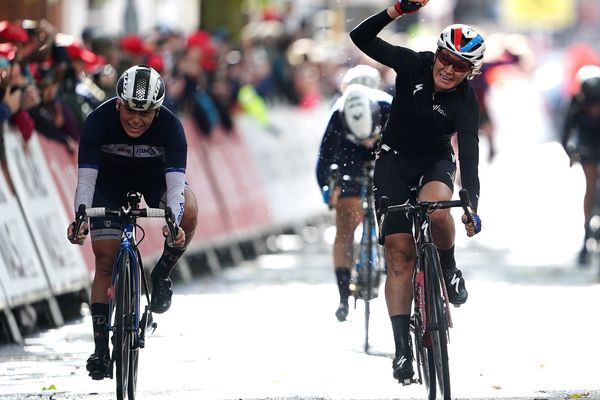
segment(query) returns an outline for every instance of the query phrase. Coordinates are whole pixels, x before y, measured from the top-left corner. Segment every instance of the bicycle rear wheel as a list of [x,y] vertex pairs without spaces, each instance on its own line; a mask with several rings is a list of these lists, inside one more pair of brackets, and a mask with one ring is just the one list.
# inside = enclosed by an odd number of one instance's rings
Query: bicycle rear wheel
[[132,299],[133,293],[131,275],[131,262],[128,250],[121,250],[119,257],[119,264],[115,282],[115,299],[114,328],[115,326],[113,349],[113,354],[116,367],[116,390],[117,400],[122,400],[127,399],[129,378],[131,349],[131,331],[132,311],[133,303]]
[[433,362],[433,367],[443,399],[450,399],[450,378],[447,346],[448,342],[448,326],[444,300],[443,300],[441,287],[442,283],[441,270],[438,253],[433,244],[428,244],[423,247],[422,254],[426,276],[425,284],[426,296],[427,324],[427,331],[431,339],[431,345],[428,349],[432,356],[427,358]]

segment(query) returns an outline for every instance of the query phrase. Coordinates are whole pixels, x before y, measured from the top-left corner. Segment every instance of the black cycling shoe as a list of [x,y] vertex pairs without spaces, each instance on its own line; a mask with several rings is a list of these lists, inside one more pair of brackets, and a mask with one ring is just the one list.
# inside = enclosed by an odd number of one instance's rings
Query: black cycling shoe
[[345,321],[348,315],[349,311],[349,307],[348,303],[340,302],[339,306],[335,313],[336,317],[337,317],[338,321],[342,322]]
[[107,377],[111,378],[110,363],[110,358],[108,349],[104,350],[96,351],[89,357],[86,363],[86,369],[89,373],[89,376],[94,380],[101,380]]
[[172,286],[171,281],[169,277],[163,278],[157,276],[153,276],[152,279],[151,308],[151,311],[157,313],[163,313],[167,311],[170,307],[171,303],[172,291]]
[[404,384],[410,384],[413,377],[414,373],[412,362],[412,353],[410,349],[405,349],[398,352],[398,355],[394,358],[392,366],[393,368],[393,377],[401,383]]
[[446,284],[446,291],[448,294],[448,301],[453,304],[456,305],[464,304],[469,296],[465,287],[465,281],[460,270],[455,267],[453,268],[448,268],[442,270],[444,277],[444,281]]

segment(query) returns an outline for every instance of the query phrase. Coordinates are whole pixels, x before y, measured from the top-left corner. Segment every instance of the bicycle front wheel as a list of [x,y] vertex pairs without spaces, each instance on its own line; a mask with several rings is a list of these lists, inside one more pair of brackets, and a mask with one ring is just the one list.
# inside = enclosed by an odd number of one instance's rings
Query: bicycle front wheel
[[121,250],[119,257],[119,261],[118,270],[115,281],[115,291],[114,336],[113,352],[116,369],[116,390],[117,400],[122,400],[127,399],[130,367],[130,357],[132,349],[132,337],[131,332],[133,312],[133,303],[132,299],[133,293],[132,286],[130,253],[126,250]]
[[139,341],[140,333],[141,329],[138,322],[138,328],[134,333],[133,329],[135,326],[136,318],[139,322],[139,309],[141,306],[140,300],[141,294],[141,275],[138,266],[140,265],[138,259],[135,266],[133,266],[136,272],[131,274],[132,288],[138,288],[132,292],[132,303],[131,307],[132,313],[131,324],[132,332],[129,361],[128,388],[128,392],[129,400],[135,400],[137,384],[139,355],[140,350]]
[[430,348],[428,349],[432,354],[426,358],[433,363],[433,367],[443,399],[450,400],[450,378],[447,343],[448,345],[448,326],[445,305],[442,295],[442,284],[441,269],[437,250],[433,244],[426,244],[422,250],[422,258],[426,275],[425,285],[426,297],[427,323],[427,331],[430,337]]

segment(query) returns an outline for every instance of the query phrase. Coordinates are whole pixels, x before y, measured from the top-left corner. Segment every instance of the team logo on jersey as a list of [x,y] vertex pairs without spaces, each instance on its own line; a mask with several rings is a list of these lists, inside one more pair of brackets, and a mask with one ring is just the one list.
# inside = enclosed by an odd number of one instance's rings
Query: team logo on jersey
[[433,107],[433,111],[436,111],[445,117],[447,117],[447,116],[444,111],[439,104],[434,104]]
[[423,84],[416,84],[415,86],[415,90],[413,91],[413,95],[414,95],[419,91],[423,89]]

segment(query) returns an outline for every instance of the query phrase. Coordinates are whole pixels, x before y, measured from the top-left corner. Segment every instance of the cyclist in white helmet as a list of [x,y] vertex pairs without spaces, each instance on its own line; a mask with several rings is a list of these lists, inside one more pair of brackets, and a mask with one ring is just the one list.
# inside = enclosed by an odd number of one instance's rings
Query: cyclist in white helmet
[[[354,232],[362,219],[362,207],[360,195],[360,184],[354,180],[338,181],[333,189],[329,187],[330,166],[334,164],[338,166],[338,176],[358,177],[362,175],[364,162],[374,159],[376,144],[379,140],[381,128],[387,119],[392,97],[381,90],[357,83],[350,83],[331,109],[330,116],[321,144],[316,167],[317,180],[323,194],[324,202],[335,210],[336,234],[333,247],[333,262],[340,300],[335,315],[340,322],[346,320],[349,310],[348,300],[350,295],[350,284],[351,270],[354,264]],[[376,80],[368,69],[366,75],[356,74],[349,81],[373,84]],[[358,67],[353,67],[350,71],[356,72]]]
[[[401,1],[366,19],[350,32],[351,39],[366,55],[396,71],[395,93],[388,121],[383,130],[374,170],[374,190],[376,201],[386,195],[392,204],[401,204],[409,199],[409,186],[421,187],[418,197],[422,200],[450,200],[453,195],[456,166],[456,158],[451,145],[451,137],[456,133],[458,137],[462,186],[469,191],[473,208],[477,210],[479,194],[478,151],[479,104],[475,93],[467,80],[477,74],[484,56],[485,42],[481,35],[470,26],[458,24],[449,26],[442,31],[437,42],[437,50],[417,52],[405,47],[390,44],[377,36],[384,27],[402,15],[417,12],[428,0]],[[385,294],[396,347],[392,368],[394,378],[402,381],[413,377],[412,354],[409,345],[409,320],[412,297],[411,282],[416,253],[410,221],[404,214],[389,214],[386,220],[385,237],[387,272]],[[468,296],[461,271],[457,269],[454,257],[455,225],[449,210],[436,210],[431,216],[433,240],[438,248],[450,303],[463,304]],[[482,226],[477,215],[474,224],[465,224],[468,237],[476,234]]]
[[[174,244],[165,242],[163,253],[151,274],[152,287],[151,310],[161,314],[170,308],[172,294],[170,274],[192,238],[196,227],[197,209],[195,195],[185,181],[187,146],[185,135],[181,122],[173,113],[162,105],[165,95],[165,85],[162,77],[153,68],[143,65],[136,65],[126,70],[119,79],[116,87],[117,97],[107,100],[86,118],[81,135],[78,157],[78,178],[74,203],[76,211],[82,203],[87,207],[101,207],[118,208],[122,205],[128,191],[134,190],[142,193],[147,204],[151,207],[162,207],[169,206],[175,215],[177,234]],[[74,222],[68,226],[67,235],[73,243],[82,244],[90,230],[95,258],[95,273],[91,290],[91,309],[95,348],[94,353],[88,358],[86,368],[93,379],[98,380],[109,376],[108,332],[107,323],[109,310],[107,292],[110,286],[113,261],[120,244],[120,221],[112,218],[91,218],[89,227],[85,222],[78,233],[74,232]],[[163,235],[169,232],[165,225]]]
[[349,84],[359,84],[374,89],[380,89],[381,81],[381,76],[378,70],[368,65],[360,64],[347,70],[342,79],[340,86],[340,92],[343,93]]

